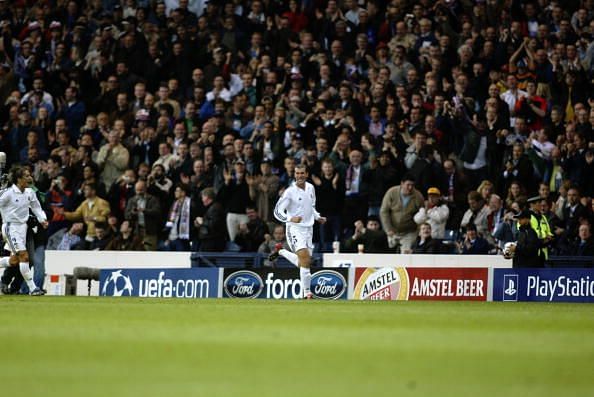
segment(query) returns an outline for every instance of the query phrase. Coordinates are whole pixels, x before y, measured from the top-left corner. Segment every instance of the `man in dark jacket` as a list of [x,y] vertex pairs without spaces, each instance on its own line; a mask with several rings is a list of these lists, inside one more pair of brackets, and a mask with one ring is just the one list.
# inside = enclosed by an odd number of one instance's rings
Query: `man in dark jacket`
[[419,235],[416,240],[412,247],[412,254],[439,254],[441,250],[440,243],[439,241],[432,238],[431,235],[432,229],[430,223],[423,223],[420,227]]
[[487,240],[480,236],[479,236],[476,225],[474,223],[470,223],[466,228],[466,233],[464,241],[460,245],[460,250],[462,254],[467,255],[484,255],[488,254],[491,247],[490,246]]
[[364,253],[384,253],[388,252],[388,245],[387,236],[385,232],[381,230],[379,217],[372,215],[368,217],[366,227],[363,226],[363,222],[359,219],[355,224],[355,231],[353,236],[345,242],[345,247],[348,252],[356,252],[358,249],[358,245],[362,244]]
[[539,257],[540,241],[536,233],[530,224],[531,213],[527,210],[522,210],[515,218],[518,222],[518,237],[514,252],[513,264],[513,268],[517,268],[521,267],[525,268],[532,267],[542,267],[543,265],[541,255]]
[[219,252],[224,250],[226,244],[227,234],[224,209],[220,203],[214,201],[216,196],[213,188],[205,188],[201,194],[201,199],[206,210],[203,217],[195,217],[194,224],[198,231],[199,251]]
[[578,231],[578,237],[572,246],[572,250],[568,254],[578,256],[594,256],[594,239],[591,232],[591,226],[585,222],[584,224],[580,225]]
[[131,221],[135,226],[135,233],[142,237],[144,246],[146,250],[155,250],[157,243],[157,236],[163,224],[161,217],[161,208],[159,200],[154,196],[147,193],[147,186],[145,181],[139,180],[135,185],[135,190],[136,194],[127,203],[125,211],[125,219]]

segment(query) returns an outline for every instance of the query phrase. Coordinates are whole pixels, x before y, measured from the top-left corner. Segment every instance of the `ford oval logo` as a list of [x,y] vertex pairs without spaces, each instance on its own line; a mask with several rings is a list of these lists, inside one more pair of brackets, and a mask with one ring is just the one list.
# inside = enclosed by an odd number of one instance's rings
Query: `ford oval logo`
[[346,280],[340,273],[330,270],[321,270],[312,275],[311,286],[311,290],[315,298],[328,300],[339,299],[345,294],[347,286]]
[[237,298],[257,298],[262,292],[264,285],[260,276],[252,271],[238,271],[228,276],[224,282],[224,289],[227,296]]

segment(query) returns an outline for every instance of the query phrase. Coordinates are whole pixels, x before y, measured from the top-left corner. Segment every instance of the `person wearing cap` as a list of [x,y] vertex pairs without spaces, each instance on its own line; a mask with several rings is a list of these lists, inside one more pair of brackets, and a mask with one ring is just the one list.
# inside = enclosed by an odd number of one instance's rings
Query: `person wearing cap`
[[419,209],[419,210],[414,216],[414,220],[417,225],[421,225],[424,223],[428,223],[431,227],[431,237],[434,239],[443,239],[445,234],[445,228],[449,215],[449,209],[446,203],[441,200],[441,191],[436,187],[432,187],[427,190],[428,200],[425,201],[425,205]]
[[535,196],[528,199],[527,201],[530,206],[531,215],[530,224],[536,233],[541,243],[541,247],[539,250],[539,255],[541,258],[543,265],[548,258],[548,246],[552,241],[554,237],[547,219],[542,213],[542,208],[544,199],[539,196]]
[[514,254],[513,261],[513,268],[517,268],[542,267],[542,261],[539,255],[539,250],[541,246],[540,241],[536,233],[530,224],[531,212],[528,210],[523,210],[513,218],[518,221],[518,230],[517,243],[512,249]]

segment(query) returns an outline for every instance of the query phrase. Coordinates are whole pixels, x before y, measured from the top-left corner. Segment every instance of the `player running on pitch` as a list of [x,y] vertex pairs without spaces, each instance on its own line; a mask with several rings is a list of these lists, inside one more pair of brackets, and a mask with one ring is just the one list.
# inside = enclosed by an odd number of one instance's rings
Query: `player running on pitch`
[[305,165],[300,164],[295,167],[295,182],[285,190],[275,207],[274,212],[275,218],[286,224],[286,233],[287,241],[290,251],[282,248],[282,243],[277,244],[276,249],[269,257],[270,262],[276,260],[280,254],[300,269],[300,278],[303,290],[303,297],[310,300],[312,296],[310,289],[311,283],[311,274],[310,270],[313,247],[312,239],[314,221],[325,224],[326,218],[321,216],[315,209],[316,198],[314,186],[307,182],[308,173]]
[[29,259],[26,246],[27,224],[30,208],[42,227],[47,228],[48,222],[34,191],[29,187],[33,181],[29,170],[20,166],[15,166],[11,173],[12,186],[0,191],[0,211],[2,218],[2,234],[6,244],[5,248],[11,252],[12,256],[0,258],[0,267],[15,266],[18,262],[20,271],[29,289],[31,295],[44,295],[43,291],[34,284],[32,272],[29,265]]

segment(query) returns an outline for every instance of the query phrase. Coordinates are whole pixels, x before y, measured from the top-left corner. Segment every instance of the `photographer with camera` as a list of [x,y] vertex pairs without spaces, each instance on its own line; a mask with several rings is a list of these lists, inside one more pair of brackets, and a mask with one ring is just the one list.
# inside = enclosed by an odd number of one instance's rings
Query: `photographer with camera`
[[166,176],[166,172],[165,167],[161,164],[154,164],[152,168],[152,172],[148,175],[147,180],[147,191],[154,196],[158,198],[161,203],[168,203],[172,192],[173,182]]
[[143,239],[143,243],[146,250],[155,250],[157,246],[157,238],[161,223],[162,217],[160,201],[154,196],[147,193],[147,182],[140,180],[135,185],[135,195],[128,200],[125,211],[125,219],[130,221],[135,228],[134,232]]

